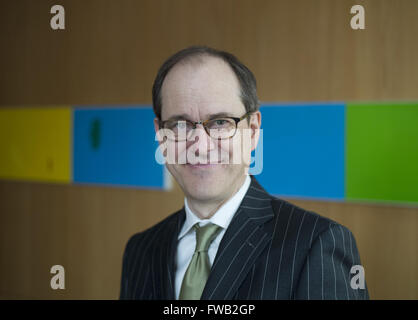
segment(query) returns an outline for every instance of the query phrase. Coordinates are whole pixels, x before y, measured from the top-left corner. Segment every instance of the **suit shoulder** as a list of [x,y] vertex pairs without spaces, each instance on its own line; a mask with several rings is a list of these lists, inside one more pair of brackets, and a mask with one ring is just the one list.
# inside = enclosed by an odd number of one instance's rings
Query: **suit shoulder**
[[315,212],[304,209],[285,200],[277,198],[273,198],[272,205],[275,215],[282,215],[280,219],[288,221],[293,227],[292,229],[299,234],[307,235],[310,235],[310,241],[314,240],[320,234],[334,227],[343,228],[351,234],[351,232],[348,228],[329,218],[323,216]]

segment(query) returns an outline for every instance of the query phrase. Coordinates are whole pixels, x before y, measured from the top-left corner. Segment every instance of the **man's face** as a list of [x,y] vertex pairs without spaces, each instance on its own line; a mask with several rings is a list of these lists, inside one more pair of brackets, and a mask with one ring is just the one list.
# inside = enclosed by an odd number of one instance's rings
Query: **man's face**
[[[241,147],[242,129],[253,129],[246,156],[250,156],[251,150],[255,148],[258,138],[258,129],[260,125],[260,113],[256,112],[251,118],[250,126],[246,119],[239,122],[237,128],[241,130],[236,133],[234,137],[227,141],[214,139],[210,137],[201,125],[197,125],[196,129],[192,132],[192,139],[185,142],[166,142],[176,144],[177,156],[187,153],[190,157],[190,150],[196,150],[194,165],[189,162],[185,164],[167,164],[167,168],[181,187],[187,198],[197,201],[221,201],[230,197],[242,185],[249,166],[241,160],[239,164],[232,164],[233,154],[233,145]],[[242,117],[246,112],[245,108],[241,101],[239,83],[235,75],[228,65],[220,59],[212,57],[204,57],[202,61],[193,61],[177,65],[171,69],[165,79],[161,90],[162,104],[161,120],[165,121],[177,117],[193,121],[203,121],[218,113],[226,113],[232,117]],[[225,163],[212,163],[211,159],[216,158],[215,154]],[[155,127],[158,131],[158,120],[155,118]],[[229,163],[224,162],[229,158]]]

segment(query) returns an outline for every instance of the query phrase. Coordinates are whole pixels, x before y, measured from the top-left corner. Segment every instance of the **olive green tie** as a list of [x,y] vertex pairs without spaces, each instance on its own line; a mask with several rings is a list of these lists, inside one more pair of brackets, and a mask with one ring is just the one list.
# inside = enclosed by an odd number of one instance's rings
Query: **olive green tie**
[[210,223],[201,228],[197,223],[193,226],[196,232],[196,248],[189,265],[184,276],[179,296],[179,300],[199,300],[201,296],[210,272],[211,267],[208,254],[208,250],[210,245],[222,228],[214,224]]

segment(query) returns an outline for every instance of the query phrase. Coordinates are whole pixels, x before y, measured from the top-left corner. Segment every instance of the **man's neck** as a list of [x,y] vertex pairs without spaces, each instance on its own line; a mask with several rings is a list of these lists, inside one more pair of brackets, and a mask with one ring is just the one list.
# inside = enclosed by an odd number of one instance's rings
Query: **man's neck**
[[195,215],[201,219],[209,219],[217,212],[219,208],[235,195],[245,182],[246,176],[245,174],[239,181],[227,196],[225,197],[203,201],[189,197],[187,197],[187,203],[190,209]]

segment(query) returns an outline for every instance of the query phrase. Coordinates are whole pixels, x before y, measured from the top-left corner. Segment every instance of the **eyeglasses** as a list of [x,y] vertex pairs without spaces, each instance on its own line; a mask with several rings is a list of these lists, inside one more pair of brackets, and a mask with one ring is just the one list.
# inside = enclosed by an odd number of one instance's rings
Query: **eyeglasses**
[[197,124],[201,124],[204,128],[206,132],[211,138],[223,140],[232,138],[235,134],[237,130],[237,126],[239,122],[251,115],[251,112],[248,112],[241,117],[222,117],[196,122],[184,119],[180,120],[173,120],[159,121],[160,128],[164,130],[164,136],[173,141],[182,141],[189,140]]

